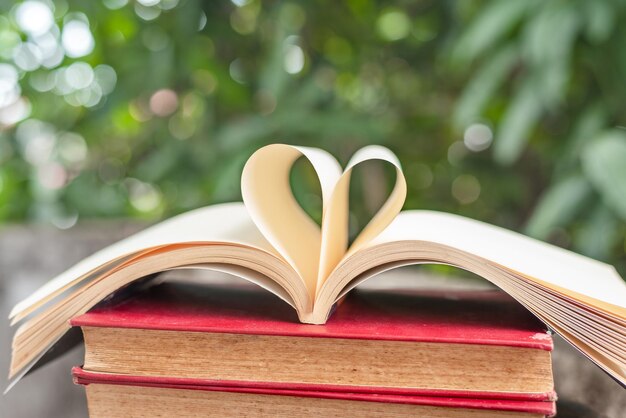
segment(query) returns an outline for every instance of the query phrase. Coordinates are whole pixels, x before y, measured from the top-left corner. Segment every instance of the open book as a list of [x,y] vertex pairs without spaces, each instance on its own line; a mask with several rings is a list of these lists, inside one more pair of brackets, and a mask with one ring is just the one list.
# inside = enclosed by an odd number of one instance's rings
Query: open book
[[[194,210],[165,221],[100,251],[53,279],[15,307],[10,314],[13,323],[23,322],[14,337],[10,376],[19,379],[70,329],[70,319],[84,313],[112,293],[134,281],[154,273],[180,268],[207,268],[234,274],[255,283],[280,297],[297,311],[300,322],[323,325],[331,314],[333,305],[359,283],[383,271],[400,266],[419,263],[444,263],[478,274],[503,289],[622,384],[626,384],[626,284],[611,266],[494,226],[451,214],[416,210],[400,212],[406,196],[406,182],[397,158],[387,148],[370,146],[357,151],[344,171],[331,155],[320,149],[274,144],[260,149],[246,162],[241,181],[243,203],[222,204]],[[348,235],[348,201],[351,171],[355,166],[369,160],[382,160],[396,169],[396,182],[387,200],[349,247]],[[294,162],[303,157],[309,161],[318,175],[323,203],[321,226],[314,222],[298,204],[290,188],[289,175]]]

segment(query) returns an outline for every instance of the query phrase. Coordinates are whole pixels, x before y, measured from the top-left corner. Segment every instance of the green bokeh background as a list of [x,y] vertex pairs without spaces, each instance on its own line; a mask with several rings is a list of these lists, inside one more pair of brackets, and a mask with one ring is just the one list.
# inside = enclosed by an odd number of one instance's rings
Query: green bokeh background
[[[398,154],[410,187],[405,207],[444,210],[501,225],[614,264],[626,276],[626,26],[626,2],[618,1],[325,1],[311,2],[279,1],[107,0],[102,2],[54,1],[44,3],[54,16],[45,33],[37,33],[38,15],[19,13],[33,10],[19,2],[0,2],[0,222],[45,222],[66,229],[85,219],[126,217],[155,221],[199,206],[240,199],[239,181],[242,166],[254,150],[268,143],[281,142],[325,148],[345,164],[354,151],[367,144],[383,144]],[[376,165],[358,172],[352,196],[353,228],[358,231],[394,179]],[[293,177],[299,200],[314,217],[319,217],[319,197],[315,194],[316,180],[306,167],[299,167]],[[79,36],[66,29],[77,22],[92,35]],[[87,48],[82,52],[72,52],[72,45]]]

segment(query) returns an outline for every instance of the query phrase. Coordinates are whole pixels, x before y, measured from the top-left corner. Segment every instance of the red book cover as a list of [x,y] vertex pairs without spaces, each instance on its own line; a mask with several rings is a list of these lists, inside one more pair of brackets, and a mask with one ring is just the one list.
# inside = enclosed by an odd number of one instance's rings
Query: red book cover
[[387,291],[355,290],[336,308],[325,325],[302,324],[298,322],[295,310],[272,294],[253,285],[227,286],[209,286],[161,284],[121,302],[99,306],[71,321],[72,326],[110,327],[164,330],[310,337],[453,343],[508,346],[539,349],[551,351],[553,347],[552,339],[544,325],[533,317],[528,311],[502,291],[442,291],[402,290]]
[[[512,298],[500,291],[429,291],[405,290],[383,291],[355,290],[337,308],[325,325],[300,324],[293,309],[274,295],[255,286],[201,286],[162,284],[122,301],[104,304],[72,320],[72,326],[107,327],[221,333],[271,335],[326,338],[452,343],[506,346],[552,351],[552,339],[542,324]],[[286,389],[309,393],[359,393],[365,396],[373,395],[432,397],[477,399],[481,398],[506,402],[536,402],[545,403],[542,408],[554,408],[555,392],[539,393],[518,393],[470,392],[435,389],[430,390],[338,385],[290,384],[288,389],[276,383],[266,382],[215,381],[192,379],[155,379],[137,377],[145,384],[160,385],[200,386],[206,388],[229,387],[234,390],[269,391]],[[81,371],[79,382],[85,383],[85,371]],[[134,380],[129,375],[119,379]],[[119,382],[118,377],[109,376]]]

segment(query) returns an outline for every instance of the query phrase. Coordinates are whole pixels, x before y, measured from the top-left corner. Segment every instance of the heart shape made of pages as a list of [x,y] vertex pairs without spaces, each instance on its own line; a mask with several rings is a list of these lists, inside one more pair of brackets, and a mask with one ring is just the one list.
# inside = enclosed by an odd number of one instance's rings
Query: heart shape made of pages
[[[387,148],[380,146],[369,146],[361,149],[353,156],[344,170],[332,155],[320,149],[279,144],[272,144],[258,150],[248,160],[242,173],[241,186],[243,200],[252,219],[264,236],[274,247],[294,268],[304,280],[310,296],[314,298],[327,277],[346,255],[355,251],[382,232],[399,213],[405,201],[407,189],[406,182],[397,157]],[[396,180],[393,189],[385,202],[348,249],[349,193],[351,171],[357,165],[370,160],[378,160],[391,164],[396,169]],[[320,182],[322,197],[322,218],[321,227],[314,222],[298,203],[291,190],[289,175],[293,165],[301,157],[306,158],[314,168]]]

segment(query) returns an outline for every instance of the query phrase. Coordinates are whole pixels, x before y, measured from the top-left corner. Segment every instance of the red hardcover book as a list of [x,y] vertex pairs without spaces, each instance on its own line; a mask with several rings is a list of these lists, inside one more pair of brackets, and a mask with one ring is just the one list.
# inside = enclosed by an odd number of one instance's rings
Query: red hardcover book
[[279,416],[282,412],[286,416],[312,417],[327,416],[346,416],[346,411],[350,411],[349,416],[397,416],[444,417],[452,418],[479,417],[520,418],[553,416],[556,412],[554,402],[517,399],[496,399],[441,396],[383,394],[301,389],[257,386],[249,387],[213,384],[191,379],[155,378],[87,372],[80,367],[74,367],[72,371],[74,382],[86,387],[91,418],[146,417],[158,415],[184,417],[207,416]]
[[82,327],[85,338],[86,356],[83,368],[75,370],[76,381],[81,384],[96,383],[109,387],[119,385],[210,391],[385,402],[523,412],[550,415],[555,411],[550,353],[553,341],[543,325],[507,295],[498,291],[356,291],[341,303],[325,326],[301,324],[290,307],[276,297],[253,286],[202,286],[162,284],[124,301],[106,304],[72,320],[72,325]]

